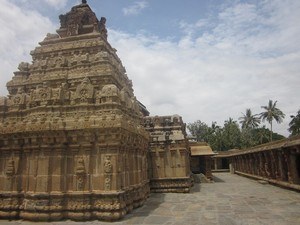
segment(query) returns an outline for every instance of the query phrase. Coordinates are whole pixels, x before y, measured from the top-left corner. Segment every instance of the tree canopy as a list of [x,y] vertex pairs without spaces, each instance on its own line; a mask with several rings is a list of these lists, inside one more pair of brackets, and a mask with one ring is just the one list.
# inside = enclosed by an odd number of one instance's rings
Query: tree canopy
[[246,113],[244,115],[242,112],[243,116],[239,118],[240,122],[242,125],[242,129],[254,128],[258,127],[260,123],[260,119],[256,116],[258,115],[253,115],[251,109],[247,108],[249,109],[246,109]]
[[289,117],[293,118],[292,119],[289,124],[289,127],[288,131],[292,134],[290,135],[296,135],[300,134],[300,111],[299,109],[296,116],[293,115]]
[[272,129],[273,121],[274,119],[277,123],[281,123],[282,122],[285,115],[280,109],[276,107],[277,101],[276,101],[273,103],[272,99],[271,101],[270,99],[267,106],[261,106],[265,111],[261,113],[260,112],[260,117],[263,121],[267,120],[265,121],[269,122],[271,131],[270,134],[270,139],[272,142]]

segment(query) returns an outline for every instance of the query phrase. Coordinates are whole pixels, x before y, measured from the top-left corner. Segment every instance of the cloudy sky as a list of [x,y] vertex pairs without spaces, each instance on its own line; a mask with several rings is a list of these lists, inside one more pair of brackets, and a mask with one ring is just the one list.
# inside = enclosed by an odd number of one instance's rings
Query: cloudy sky
[[[236,120],[250,107],[254,113],[260,113],[262,105],[267,105],[269,99],[278,101],[277,105],[286,115],[283,124],[273,126],[275,131],[287,136],[287,130],[291,115],[295,115],[300,107],[300,0],[253,0],[249,1],[229,0],[125,0],[87,0],[99,19],[102,15],[106,17],[110,43],[118,50],[118,54],[127,70],[128,76],[132,79],[136,96],[148,109],[154,115],[180,114],[187,123],[200,119],[209,124],[214,120],[220,125],[230,117]],[[29,52],[34,49],[47,33],[54,33],[59,26],[58,15],[66,12],[81,1],[71,0],[0,0],[0,95],[6,95],[6,82],[10,80],[19,63],[23,61],[32,61]]]

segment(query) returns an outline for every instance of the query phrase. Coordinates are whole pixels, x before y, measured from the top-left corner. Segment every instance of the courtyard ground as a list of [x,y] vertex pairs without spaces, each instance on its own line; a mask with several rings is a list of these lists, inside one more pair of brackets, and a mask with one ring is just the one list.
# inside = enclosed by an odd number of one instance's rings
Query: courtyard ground
[[108,224],[112,225],[127,224],[141,224],[180,225],[210,225],[214,224],[223,225],[254,225],[258,224],[271,225],[300,225],[300,193],[284,189],[239,176],[226,173],[214,173],[215,183],[206,183],[196,184],[190,194],[182,194],[172,193],[160,194],[152,193],[145,205],[135,210],[120,221],[111,223],[98,221],[80,222],[67,221],[43,223],[37,223],[22,221],[10,221],[0,220],[0,225],[42,225],[46,224],[55,225],[76,225],[83,224],[87,225],[96,224],[100,225]]

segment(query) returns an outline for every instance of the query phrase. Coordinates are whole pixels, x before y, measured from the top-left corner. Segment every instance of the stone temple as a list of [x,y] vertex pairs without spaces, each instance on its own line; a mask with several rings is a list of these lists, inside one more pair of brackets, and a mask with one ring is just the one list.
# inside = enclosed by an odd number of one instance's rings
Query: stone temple
[[7,84],[9,96],[0,98],[0,218],[20,219],[41,221],[58,220],[64,219],[81,220],[97,219],[102,220],[117,220],[145,202],[151,190],[158,192],[174,191],[187,193],[190,189],[189,149],[186,138],[184,122],[179,116],[147,118],[149,112],[134,96],[132,83],[115,51],[107,41],[106,19],[102,17],[99,21],[87,2],[82,0],[82,4],[73,7],[69,13],[59,16],[61,25],[56,34],[48,34],[31,53],[32,63],[20,62],[18,70]]

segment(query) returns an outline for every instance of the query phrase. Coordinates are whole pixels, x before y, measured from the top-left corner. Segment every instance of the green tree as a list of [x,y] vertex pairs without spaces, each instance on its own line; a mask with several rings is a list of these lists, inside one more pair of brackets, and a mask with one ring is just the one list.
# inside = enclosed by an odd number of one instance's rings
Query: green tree
[[213,150],[214,151],[219,151],[223,149],[223,145],[222,136],[223,128],[219,127],[216,122],[212,122],[211,128],[210,126],[208,129],[208,143]]
[[[253,130],[253,138],[255,141],[255,145],[262,144],[270,142],[270,130],[264,126],[263,127],[257,128]],[[285,138],[284,136],[277,133],[272,132],[272,136],[274,141],[279,140],[281,140]]]
[[292,119],[289,124],[289,128],[288,131],[292,134],[290,135],[295,135],[300,134],[300,111],[299,109],[296,116],[293,115],[289,117],[293,118]]
[[240,142],[241,144],[241,131],[240,131],[238,123],[231,118],[230,118],[224,122],[224,126],[222,135],[223,145],[223,149],[220,150],[227,150],[235,148],[239,148],[241,147]]
[[250,128],[252,129],[258,127],[260,123],[260,119],[256,116],[258,115],[253,115],[251,109],[246,109],[246,113],[244,115],[242,112],[243,116],[239,118],[240,122],[242,125],[242,129],[246,129]]
[[198,120],[196,121],[188,124],[187,127],[189,131],[192,135],[192,136],[196,137],[196,140],[199,141],[208,142],[208,125],[200,120]]
[[240,122],[242,126],[241,137],[241,147],[244,148],[252,147],[252,146],[256,145],[257,142],[255,141],[253,137],[254,129],[255,129],[259,126],[260,122],[260,120],[257,115],[253,115],[251,109],[246,109],[246,114],[242,113],[243,115],[243,116],[239,118]]
[[270,125],[271,132],[270,133],[270,141],[272,141],[273,121],[274,119],[277,123],[281,123],[282,122],[285,115],[280,109],[276,107],[277,101],[276,101],[273,103],[272,99],[271,101],[270,99],[267,106],[261,106],[265,111],[261,113],[260,112],[260,117],[263,121],[267,120],[267,121]]

